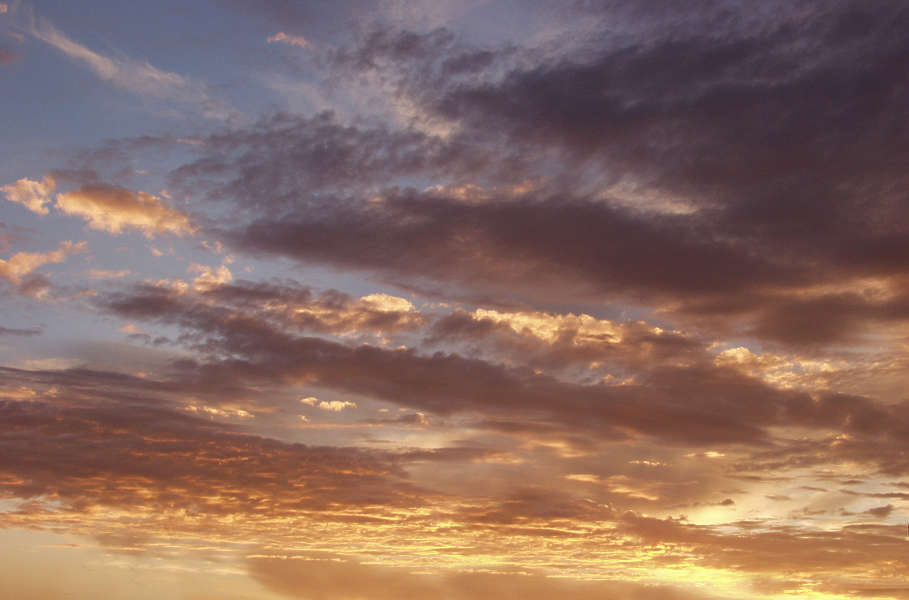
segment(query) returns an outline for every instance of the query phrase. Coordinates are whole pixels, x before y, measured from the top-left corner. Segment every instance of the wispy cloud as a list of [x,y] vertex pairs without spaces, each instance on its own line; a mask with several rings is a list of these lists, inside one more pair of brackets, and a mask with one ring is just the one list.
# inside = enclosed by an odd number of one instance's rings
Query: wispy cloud
[[102,80],[114,86],[142,97],[194,106],[206,117],[214,119],[226,119],[236,112],[223,101],[212,96],[204,84],[189,77],[157,68],[146,61],[134,59],[127,56],[112,57],[99,53],[72,39],[58,29],[47,18],[33,17],[27,30],[31,35],[57,49],[73,61],[86,67]]

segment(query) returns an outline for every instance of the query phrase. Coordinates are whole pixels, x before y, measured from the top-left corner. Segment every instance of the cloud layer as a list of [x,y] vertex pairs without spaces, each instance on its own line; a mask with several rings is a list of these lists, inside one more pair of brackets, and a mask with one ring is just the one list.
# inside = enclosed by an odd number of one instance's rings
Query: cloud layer
[[[298,3],[221,0],[176,12],[149,5],[138,14],[99,4],[97,23],[15,2],[1,13],[11,104],[21,91],[55,108],[50,86],[86,94],[61,120],[16,124],[21,148],[4,167],[0,220],[0,297],[0,526],[35,549],[57,535],[113,582],[128,569],[148,569],[148,594],[209,600],[229,586],[240,597],[329,599],[486,598],[906,598],[906,517],[909,506],[909,270],[908,11],[904,2],[741,2],[705,0],[684,7],[662,0],[599,3],[377,2]],[[44,593],[18,573],[12,594]],[[48,548],[20,561],[47,572]],[[91,598],[93,587],[74,583],[73,598]]]

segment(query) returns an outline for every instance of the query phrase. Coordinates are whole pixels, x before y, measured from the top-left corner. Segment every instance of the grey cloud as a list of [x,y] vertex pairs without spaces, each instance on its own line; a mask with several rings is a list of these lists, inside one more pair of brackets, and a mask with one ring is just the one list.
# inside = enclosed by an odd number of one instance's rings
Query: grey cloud
[[28,337],[40,335],[43,333],[43,329],[37,328],[9,328],[0,326],[0,336],[4,335],[15,336]]
[[[899,3],[882,3],[872,12],[841,1],[825,9],[771,10],[739,15],[729,3],[706,3],[702,19],[645,7],[623,16],[637,23],[663,15],[642,38],[614,36],[535,54],[529,49],[511,63],[497,62],[499,51],[467,48],[444,29],[428,33],[381,30],[360,38],[360,45],[335,58],[361,69],[383,60],[395,65],[400,93],[434,115],[457,125],[446,139],[415,130],[343,125],[327,114],[306,119],[279,115],[252,128],[206,138],[202,158],[173,171],[172,183],[232,202],[247,219],[244,225],[222,224],[217,233],[252,254],[280,255],[378,274],[390,281],[416,286],[441,282],[501,301],[551,301],[568,293],[587,302],[632,300],[671,306],[688,319],[709,313],[718,329],[735,330],[742,321],[753,335],[785,344],[821,345],[852,340],[870,325],[905,320],[904,300],[882,303],[837,296],[802,298],[799,294],[815,285],[844,284],[858,277],[901,277],[906,246],[902,197],[909,187],[901,166],[909,150],[905,142],[904,24],[909,17]],[[620,182],[624,176],[633,180],[638,194],[670,194],[697,210],[689,214],[661,214],[624,208],[591,192]],[[478,203],[407,187],[413,179],[445,184],[477,183],[493,190]],[[503,190],[536,176],[547,180],[543,187],[515,198]],[[459,77],[446,79],[436,67],[447,64]],[[276,218],[252,217],[267,208]]]

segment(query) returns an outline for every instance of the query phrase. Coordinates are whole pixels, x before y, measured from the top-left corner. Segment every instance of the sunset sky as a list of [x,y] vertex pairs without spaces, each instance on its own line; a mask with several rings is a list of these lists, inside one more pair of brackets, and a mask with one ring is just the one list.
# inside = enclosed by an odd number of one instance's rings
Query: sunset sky
[[909,6],[905,0],[564,0],[155,0],[3,0],[0,11],[0,598],[20,600],[664,600],[909,598]]

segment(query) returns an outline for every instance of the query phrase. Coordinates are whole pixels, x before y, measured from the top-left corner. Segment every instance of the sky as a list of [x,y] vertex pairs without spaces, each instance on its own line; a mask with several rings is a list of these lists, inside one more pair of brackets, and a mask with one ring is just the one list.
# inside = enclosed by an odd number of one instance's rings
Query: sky
[[0,597],[27,600],[423,600],[544,600],[908,599],[909,583],[909,4],[901,0],[691,0],[361,0],[1,1],[0,15]]

